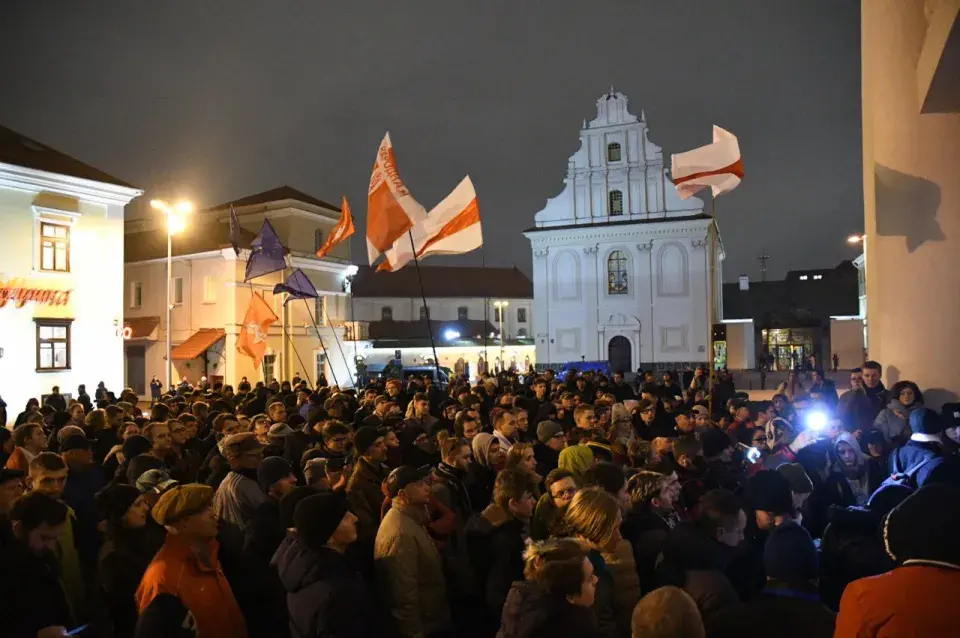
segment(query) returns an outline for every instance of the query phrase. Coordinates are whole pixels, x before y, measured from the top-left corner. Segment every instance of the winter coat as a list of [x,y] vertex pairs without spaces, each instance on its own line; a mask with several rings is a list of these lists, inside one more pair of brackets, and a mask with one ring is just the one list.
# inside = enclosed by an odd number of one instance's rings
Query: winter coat
[[96,565],[101,542],[98,527],[100,516],[95,501],[95,495],[106,485],[101,469],[96,464],[82,467],[78,466],[70,467],[61,498],[77,514],[73,524],[74,542],[82,565],[86,568]]
[[819,585],[821,599],[830,609],[838,610],[841,596],[848,584],[858,579],[883,573],[895,567],[893,562],[885,552],[881,535],[882,516],[865,508],[853,507],[845,508],[833,506],[829,511],[830,524],[825,529],[821,542],[820,577]]
[[431,634],[448,630],[451,624],[450,611],[447,601],[446,586],[442,562],[438,549],[423,524],[424,515],[421,511],[395,503],[381,522],[376,538],[374,550],[375,568],[385,603],[400,634],[406,638],[425,638]]
[[468,553],[471,560],[474,575],[487,607],[487,620],[495,627],[511,584],[515,581],[523,579],[524,525],[498,505],[491,504],[465,528],[465,534]]
[[540,442],[536,442],[533,447],[536,464],[536,471],[540,476],[545,477],[554,469],[558,468],[559,452]]
[[114,636],[118,638],[128,638],[134,634],[137,620],[137,610],[135,602],[135,595],[144,574],[153,556],[147,538],[146,529],[128,530],[123,529],[117,532],[101,546],[98,564],[99,581],[113,622]]
[[491,502],[494,483],[496,479],[496,471],[475,462],[469,465],[466,474],[464,484],[467,490],[474,511],[482,511]]
[[821,538],[828,523],[828,512],[832,506],[851,507],[856,505],[856,497],[847,480],[843,474],[833,471],[820,484],[816,485],[805,504],[806,514],[802,520],[803,527],[808,530],[813,538]]
[[357,517],[358,536],[361,543],[372,545],[380,523],[380,513],[384,498],[382,490],[382,483],[387,475],[386,469],[380,464],[375,464],[360,456],[346,487],[347,498],[349,510]]
[[265,500],[256,509],[250,524],[245,528],[244,553],[253,556],[258,556],[268,563],[287,534],[286,530],[281,523],[279,501],[274,497],[267,495]]
[[850,390],[840,396],[836,410],[836,414],[841,420],[846,430],[852,432],[857,430],[864,431],[871,429],[878,415],[888,403],[885,392],[873,392],[869,393],[864,389],[854,391]]
[[709,634],[711,638],[765,638],[774,635],[780,638],[833,638],[836,615],[820,602],[813,591],[795,591],[769,586],[753,600],[724,609],[717,617]]
[[880,575],[854,581],[847,586],[842,597],[834,637],[839,638],[858,638],[916,636],[930,637],[953,636],[957,634],[955,603],[956,592],[960,591],[960,569],[916,563],[902,566]]
[[290,618],[290,638],[358,638],[375,635],[374,608],[367,585],[345,555],[325,547],[315,551],[305,546],[292,532],[283,541],[273,557],[271,564],[277,571],[286,593],[287,605]]
[[923,442],[911,440],[901,447],[892,451],[888,458],[889,474],[902,474],[931,458],[944,455],[944,449],[942,445],[935,442]]
[[503,608],[500,628],[496,638],[602,638],[606,635],[600,631],[596,618],[591,608],[575,605],[562,596],[543,592],[535,583],[521,581],[513,584]]
[[2,635],[6,638],[35,638],[40,629],[53,626],[74,627],[71,610],[58,577],[56,562],[48,557],[41,557],[30,551],[22,541],[15,540],[11,543],[3,546],[0,552],[0,599],[8,613],[4,613]]
[[641,596],[640,584],[631,543],[625,539],[621,538],[614,552],[603,552],[602,556],[613,581],[612,604],[619,635],[630,636],[632,613]]
[[473,517],[472,505],[463,482],[466,472],[442,464],[433,470],[430,476],[430,485],[433,498],[441,505],[449,509],[455,515],[455,526],[440,549],[444,561],[447,581],[450,588],[451,600],[461,600],[475,597],[476,585],[466,539],[465,529]]
[[590,548],[587,557],[593,566],[597,580],[594,603],[592,608],[601,632],[611,638],[621,635],[614,609],[614,582],[613,577],[607,567],[600,550],[588,542],[581,540],[582,545]]
[[621,530],[623,537],[631,543],[636,564],[642,593],[646,594],[656,588],[655,569],[658,557],[665,546],[671,530],[667,522],[647,507],[641,507],[633,510],[626,515]]
[[252,524],[256,510],[267,498],[256,479],[256,470],[245,470],[231,470],[216,491],[213,501],[214,509],[220,521],[220,540],[232,551],[242,551],[248,527]]
[[[909,406],[903,406],[899,399],[895,398],[890,400],[888,405],[877,416],[872,427],[882,432],[887,443],[909,439],[909,415],[913,412],[924,407],[922,403],[918,401]],[[906,416],[898,416],[898,412]]]

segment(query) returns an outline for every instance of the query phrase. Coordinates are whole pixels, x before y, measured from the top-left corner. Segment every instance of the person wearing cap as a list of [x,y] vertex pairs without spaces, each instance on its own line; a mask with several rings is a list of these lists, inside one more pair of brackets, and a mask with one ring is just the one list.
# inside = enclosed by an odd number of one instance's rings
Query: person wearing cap
[[150,509],[146,497],[134,486],[116,484],[107,487],[96,495],[96,507],[105,524],[105,541],[100,550],[97,566],[97,573],[109,607],[115,636],[132,636],[135,628],[137,616],[135,596],[139,584],[158,547],[151,544],[147,532],[147,521]]
[[367,548],[372,547],[380,522],[380,514],[384,499],[382,484],[387,475],[387,469],[384,463],[387,457],[387,450],[384,438],[385,432],[369,426],[363,426],[357,430],[354,439],[354,448],[358,458],[346,487],[347,501],[351,511],[357,518],[357,524],[361,547]]
[[424,526],[427,505],[431,496],[430,487],[423,481],[429,470],[400,465],[388,475],[385,486],[392,500],[390,509],[383,518],[376,536],[374,552],[375,569],[383,588],[384,600],[399,634],[406,637],[424,638],[447,631],[451,628],[450,608],[448,604],[443,562],[436,545]]
[[347,550],[358,538],[356,518],[349,510],[343,494],[313,494],[297,502],[293,516],[294,532],[288,534],[273,557],[271,564],[276,570],[287,594],[287,606],[290,618],[290,634],[292,638],[312,638],[322,636],[373,636],[376,614],[369,587],[347,555]]
[[242,549],[247,528],[251,524],[256,510],[264,501],[266,497],[258,482],[257,468],[261,465],[263,446],[252,432],[244,432],[229,436],[223,443],[223,453],[230,467],[230,471],[217,489],[213,502],[214,510],[222,525],[221,539],[228,549],[238,551]]
[[883,521],[880,532],[886,552],[895,563],[895,568],[883,574],[857,580],[846,586],[841,599],[835,634],[836,638],[850,638],[892,636],[953,636],[957,634],[955,605],[956,592],[960,591],[960,546],[956,541],[956,532],[960,527],[960,487],[947,484],[931,484],[923,487],[897,505]]
[[286,532],[281,523],[280,508],[280,500],[296,487],[296,479],[287,461],[281,457],[275,456],[264,459],[257,470],[258,482],[266,497],[255,511],[245,534],[244,549],[245,554],[259,556],[268,562],[282,541]]
[[537,426],[537,441],[534,445],[534,455],[537,462],[537,473],[542,476],[547,476],[550,472],[558,467],[560,453],[566,445],[566,437],[561,424],[554,421],[541,421]]
[[219,555],[220,547],[217,540],[218,518],[213,506],[214,492],[209,486],[196,484],[179,485],[164,493],[151,512],[153,518],[167,530],[166,540],[148,567],[136,592],[137,609],[142,614],[160,594],[175,595],[192,614],[196,622],[197,638],[245,638],[248,634],[246,622],[220,564]]
[[945,456],[943,442],[941,437],[944,430],[944,423],[939,414],[928,408],[921,407],[910,413],[909,420],[910,437],[906,444],[899,448],[892,451],[888,460],[890,474],[902,474],[924,462],[939,457]]

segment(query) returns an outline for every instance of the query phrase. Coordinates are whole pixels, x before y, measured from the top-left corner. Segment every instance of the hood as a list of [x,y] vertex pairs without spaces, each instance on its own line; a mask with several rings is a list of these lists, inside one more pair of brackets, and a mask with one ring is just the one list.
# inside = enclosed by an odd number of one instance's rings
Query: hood
[[346,557],[333,550],[322,549],[318,552],[305,547],[295,534],[291,533],[284,539],[271,560],[271,566],[276,569],[285,591],[292,594],[302,590],[321,580],[330,578],[349,571]]
[[483,519],[493,528],[499,527],[508,521],[512,519],[509,513],[495,503],[490,503],[482,512],[480,516]]
[[503,608],[501,629],[498,634],[498,638],[520,638],[532,635],[538,627],[542,626],[549,620],[561,614],[564,607],[570,604],[563,597],[544,593],[532,583],[524,582],[515,582],[509,592]]
[[898,398],[893,398],[887,403],[887,408],[893,411],[896,411],[910,413],[924,406],[922,402],[918,400],[914,401],[910,406],[906,406],[901,403]]

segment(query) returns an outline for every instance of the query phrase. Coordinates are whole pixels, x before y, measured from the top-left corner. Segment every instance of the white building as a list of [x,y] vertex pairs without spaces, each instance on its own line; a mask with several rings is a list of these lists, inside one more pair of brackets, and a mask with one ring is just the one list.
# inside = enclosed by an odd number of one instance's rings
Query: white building
[[[321,373],[331,382],[349,388],[355,375],[352,356],[341,349],[347,320],[347,297],[344,291],[344,278],[354,270],[349,263],[349,242],[343,242],[322,260],[314,254],[340,218],[339,208],[289,187],[281,187],[207,209],[189,217],[184,232],[173,237],[171,336],[174,384],[184,378],[195,384],[205,375],[210,381],[236,385],[244,376],[250,381],[292,379],[297,372],[313,384]],[[163,217],[159,215],[128,222],[126,232],[124,316],[129,335],[126,345],[126,384],[145,397],[153,374],[163,383],[166,370],[166,334],[167,236]],[[264,222],[268,218],[288,252],[288,266],[302,269],[322,296],[316,302],[297,300],[284,305],[286,294],[272,295],[273,287],[291,273],[291,268],[243,282],[249,244]],[[266,355],[260,368],[255,370],[252,359],[236,350],[237,339],[253,293],[262,294],[280,320],[268,330]],[[229,213],[233,205],[243,233],[241,254],[238,258],[229,243]]]
[[[475,378],[489,363],[490,369],[510,368],[525,369],[536,362],[531,334],[533,322],[533,288],[529,278],[515,268],[489,268],[420,266],[427,303],[424,307],[415,267],[411,265],[393,273],[375,273],[370,267],[361,267],[352,282],[353,311],[358,327],[357,353],[372,371],[399,358],[404,366],[423,365],[433,361],[427,322],[429,316],[440,365]],[[503,340],[501,348],[501,325]]]
[[124,206],[142,192],[120,180],[10,130],[0,127],[0,338],[0,388],[12,420],[30,398],[48,394],[53,386],[59,386],[62,393],[77,397],[77,385],[86,384],[91,395],[99,381],[118,393],[123,387],[122,277]]
[[681,200],[667,176],[661,148],[649,141],[647,121],[628,112],[628,98],[612,89],[597,101],[597,118],[582,125],[579,149],[569,160],[564,189],[535,215],[535,226],[525,231],[533,252],[535,336],[538,366],[559,366],[567,362],[609,360],[614,369],[629,371],[639,368],[678,369],[706,362],[708,335],[707,299],[712,296],[715,322],[721,322],[722,243],[717,240],[714,286],[708,282],[708,231],[713,220],[703,212],[703,202],[695,198]]

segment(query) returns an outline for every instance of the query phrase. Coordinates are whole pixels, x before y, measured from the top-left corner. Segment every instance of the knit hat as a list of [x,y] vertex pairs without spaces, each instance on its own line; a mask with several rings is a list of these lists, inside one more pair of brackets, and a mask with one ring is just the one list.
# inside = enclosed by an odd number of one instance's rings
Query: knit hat
[[537,437],[540,442],[544,444],[548,443],[553,437],[563,432],[563,428],[561,424],[553,421],[541,421],[537,427]]
[[214,496],[214,490],[210,486],[198,484],[189,484],[179,486],[164,493],[152,509],[152,516],[159,524],[164,525],[170,524],[201,512],[210,504]]
[[704,457],[709,458],[716,457],[726,449],[733,446],[729,437],[722,429],[710,427],[701,433],[700,440]]
[[798,494],[808,494],[813,492],[813,485],[803,466],[798,463],[784,463],[777,467],[777,471],[786,478],[789,484],[791,491]]
[[384,433],[377,428],[369,426],[362,426],[356,432],[354,438],[354,448],[358,455],[364,455],[375,442],[384,436]]
[[942,433],[945,428],[943,421],[938,413],[931,409],[927,408],[921,408],[911,412],[908,420],[910,428],[913,433],[933,435]]
[[789,583],[808,581],[817,579],[819,574],[817,550],[809,534],[803,527],[792,522],[784,522],[770,532],[764,548],[764,566],[767,577]]
[[348,510],[346,498],[339,494],[316,494],[305,498],[296,505],[294,516],[294,523],[298,536],[304,544],[313,549],[318,549],[326,544],[330,537],[341,523]]
[[152,444],[150,440],[141,435],[134,435],[125,440],[122,446],[123,457],[129,460],[139,455],[149,452],[152,448]]
[[286,437],[294,433],[294,429],[290,427],[287,423],[275,423],[268,429],[267,438],[271,444],[282,445]]
[[156,469],[162,469],[163,465],[161,460],[153,456],[146,454],[141,454],[129,460],[126,473],[127,480],[128,484],[135,485],[143,474],[149,470]]
[[956,530],[960,528],[960,487],[943,484],[931,484],[921,488],[893,509],[885,521],[883,528],[883,536],[887,553],[896,561],[901,563],[910,560],[925,560],[945,562],[960,567],[960,546],[956,542]]
[[122,484],[113,484],[102,490],[95,495],[95,504],[102,518],[113,521],[119,521],[142,494],[136,487]]
[[752,508],[756,510],[768,512],[776,516],[790,514],[793,510],[792,494],[788,480],[781,474],[774,470],[762,470],[747,480],[745,492],[746,499]]
[[280,523],[283,529],[289,529],[294,527],[294,514],[296,507],[301,501],[310,496],[318,494],[318,492],[307,486],[297,486],[292,491],[281,498],[279,503]]
[[265,493],[275,483],[292,475],[292,471],[288,462],[283,457],[268,457],[262,461],[257,471],[257,477],[261,488]]

